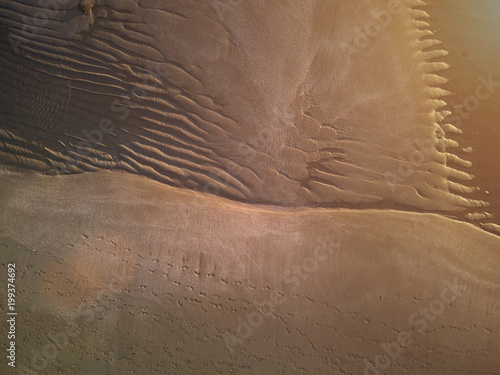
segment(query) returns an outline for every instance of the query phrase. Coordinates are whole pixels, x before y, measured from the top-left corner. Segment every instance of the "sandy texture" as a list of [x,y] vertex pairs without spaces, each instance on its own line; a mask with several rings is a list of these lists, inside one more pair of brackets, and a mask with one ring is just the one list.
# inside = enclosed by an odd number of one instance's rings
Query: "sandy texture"
[[[11,73],[3,76],[4,84],[14,91],[2,104],[7,121],[3,136],[4,142],[3,161],[8,165],[39,170],[45,173],[73,173],[113,168],[141,174],[174,186],[210,192],[238,200],[279,205],[318,205],[344,207],[353,204],[369,208],[396,208],[454,212],[487,206],[476,198],[469,161],[456,154],[456,143],[450,136],[460,130],[440,122],[446,114],[443,98],[451,94],[441,86],[446,80],[439,75],[448,65],[442,61],[447,53],[430,30],[423,1],[400,1],[396,12],[384,1],[333,2],[309,1],[297,3],[279,2],[172,2],[161,6],[151,1],[97,1],[91,13],[85,15],[70,4],[60,8],[34,38],[20,45],[21,54],[14,56],[5,39],[2,59]],[[36,8],[21,4],[9,4],[4,24],[14,35],[21,34],[18,18],[35,13]],[[104,121],[114,129],[103,137],[94,134]]]
[[[213,374],[381,374],[496,374],[500,366],[499,303],[500,299],[499,142],[500,57],[494,36],[499,5],[486,1],[478,5],[462,0],[249,1],[235,0],[187,1],[120,0],[68,1],[53,11],[28,1],[4,0],[0,2],[0,245],[3,266],[15,261],[18,268],[18,368],[49,374]],[[4,324],[0,327],[2,345],[7,342]],[[2,361],[1,374],[11,370]]]
[[[381,345],[396,341],[399,332],[408,331],[412,341],[388,367],[387,374],[413,373],[493,373],[498,369],[500,341],[498,335],[499,241],[472,226],[433,215],[371,210],[367,211],[312,209],[291,211],[236,204],[166,187],[139,177],[100,172],[95,174],[61,178],[12,176],[4,179],[1,227],[9,237],[23,242],[24,248],[9,246],[1,250],[8,259],[21,265],[18,284],[21,289],[18,305],[26,312],[24,324],[32,322],[25,336],[34,335],[21,349],[20,363],[30,363],[30,349],[42,349],[48,334],[62,331],[72,315],[81,331],[57,356],[57,361],[48,361],[47,374],[59,368],[72,368],[71,373],[86,374],[92,367],[99,374],[144,373],[277,373],[362,373],[367,361],[384,352]],[[440,300],[448,281],[463,286],[456,298],[441,311],[430,302]],[[241,320],[251,320],[255,322],[249,337],[235,344],[226,335],[239,332]],[[423,319],[420,315],[410,322],[412,314],[430,306],[437,312],[425,327],[415,322]],[[272,310],[264,301],[275,301]]]

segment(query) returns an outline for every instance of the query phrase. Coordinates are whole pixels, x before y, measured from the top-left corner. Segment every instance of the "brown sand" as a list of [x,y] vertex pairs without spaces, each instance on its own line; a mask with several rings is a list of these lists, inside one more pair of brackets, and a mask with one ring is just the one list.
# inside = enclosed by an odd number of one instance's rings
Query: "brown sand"
[[[374,12],[391,10],[385,0],[359,0],[350,2],[174,1],[159,6],[155,1],[96,0],[92,10],[83,15],[76,0],[62,6],[34,36],[21,42],[15,55],[7,35],[22,35],[22,15],[32,17],[39,7],[15,1],[1,2],[0,73],[3,95],[0,101],[0,191],[2,263],[18,263],[18,364],[49,374],[198,373],[245,374],[382,373],[382,354],[390,353],[385,374],[496,373],[500,367],[499,307],[500,265],[498,170],[498,89],[480,101],[479,107],[457,125],[455,106],[476,93],[479,77],[497,76],[500,56],[486,48],[499,43],[493,38],[495,5],[471,5],[464,1],[402,1],[401,11],[389,13],[388,21],[365,38],[359,33],[375,21]],[[47,351],[51,341],[59,344],[54,355]],[[34,361],[33,348],[46,359]],[[451,299],[450,284],[459,283]],[[271,300],[271,312],[262,308]]]
[[[90,361],[98,373],[120,374],[130,369],[142,373],[163,373],[179,368],[179,372],[236,373],[319,373],[363,372],[365,361],[385,352],[380,345],[396,341],[399,332],[408,331],[413,341],[393,362],[387,374],[448,372],[456,368],[462,372],[493,373],[498,367],[498,290],[500,283],[498,274],[500,245],[495,235],[487,235],[479,229],[432,214],[401,213],[396,211],[304,209],[292,211],[229,203],[223,199],[203,197],[204,207],[197,204],[199,195],[166,187],[142,178],[121,174],[100,172],[94,174],[60,178],[9,175],[3,182],[2,227],[9,238],[22,239],[24,247],[7,246],[3,251],[7,259],[21,265],[19,309],[27,314],[22,321],[28,341],[21,346],[21,362],[30,363],[30,349],[42,350],[48,333],[64,332],[66,322],[73,315],[81,330],[48,366],[48,373],[76,366],[74,374],[85,374]],[[467,287],[424,328],[409,321],[412,314],[440,299],[447,280]],[[241,319],[248,321],[252,313],[255,326],[247,339],[234,345],[223,334],[238,332]],[[271,316],[262,316],[258,306],[266,301],[276,301]],[[315,247],[332,235],[331,252],[315,252]],[[43,319],[54,324],[41,324],[39,333],[33,331],[32,319]],[[276,290],[283,293],[285,300],[275,296]],[[102,289],[112,290],[101,296]]]

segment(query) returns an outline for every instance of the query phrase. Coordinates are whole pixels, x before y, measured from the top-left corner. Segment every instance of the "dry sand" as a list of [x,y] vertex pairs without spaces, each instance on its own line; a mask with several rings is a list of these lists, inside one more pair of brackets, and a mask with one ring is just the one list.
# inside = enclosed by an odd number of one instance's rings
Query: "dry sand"
[[[0,78],[3,95],[0,101],[0,240],[3,264],[16,261],[18,296],[17,364],[42,373],[87,374],[221,373],[250,374],[436,373],[495,374],[500,367],[499,300],[500,264],[498,127],[500,89],[493,82],[500,78],[494,20],[500,6],[487,1],[472,5],[465,1],[267,1],[151,1],[97,0],[85,15],[73,0],[53,12],[28,3],[7,0],[0,3]],[[22,37],[23,15],[30,19],[39,10],[50,16],[29,38]],[[6,325],[1,326],[2,344],[6,343]]]
[[[398,332],[408,331],[412,341],[392,363],[387,374],[455,372],[494,373],[498,367],[498,302],[500,245],[497,238],[470,225],[449,220],[438,215],[381,210],[278,209],[235,203],[169,188],[143,178],[111,172],[69,177],[7,176],[2,185],[2,225],[8,238],[21,239],[24,245],[4,247],[5,258],[18,263],[19,308],[24,314],[21,326],[28,329],[20,336],[28,340],[20,346],[20,361],[29,364],[31,348],[41,351],[50,333],[63,332],[72,316],[81,330],[48,366],[48,374],[62,368],[76,374],[95,373],[111,374],[168,372],[191,373],[322,373],[363,372],[365,361],[385,352],[380,345],[397,341]],[[449,291],[442,294],[449,282],[463,286],[452,303],[435,302],[454,297]],[[424,307],[434,312],[424,328],[421,322]],[[246,339],[233,343],[230,332]],[[242,320],[254,326],[247,330]],[[258,306],[264,305],[266,316]]]

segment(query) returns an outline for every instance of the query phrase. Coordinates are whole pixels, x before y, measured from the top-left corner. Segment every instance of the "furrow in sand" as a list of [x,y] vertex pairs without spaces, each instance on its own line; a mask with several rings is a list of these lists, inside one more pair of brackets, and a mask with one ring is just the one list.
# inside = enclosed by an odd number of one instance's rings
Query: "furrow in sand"
[[163,152],[157,147],[152,147],[149,145],[137,142],[131,142],[131,147],[137,154],[146,155],[149,160],[166,160],[162,165],[170,165],[177,167],[177,171],[182,174],[184,178],[189,178],[189,174],[199,175],[201,174],[205,175],[207,179],[211,179],[214,181],[218,179],[223,181],[234,188],[241,189],[243,186],[222,169],[220,165],[214,165],[214,163],[197,163],[195,159],[191,159],[186,153],[182,153],[183,158],[176,157],[172,152],[167,153]]
[[[207,136],[208,131],[202,128],[189,118],[179,111],[171,112],[167,108],[163,107],[157,101],[152,101],[152,105],[145,114],[139,117],[147,123],[148,127],[156,129],[163,129],[163,132],[167,134],[173,134],[178,133],[182,134],[182,138],[189,140],[195,144],[206,144],[206,139],[202,138]],[[171,129],[173,133],[169,131]]]
[[[112,95],[116,96],[125,94],[123,77],[118,76],[117,72],[107,68],[98,67],[95,65],[77,63],[76,58],[70,59],[64,59],[60,51],[49,52],[39,48],[28,46],[24,48],[30,53],[32,61],[37,64],[37,70],[44,72],[58,78],[71,80],[73,87],[79,87],[86,88],[101,95]],[[115,89],[121,91],[109,91]]]
[[[215,168],[214,176],[223,177],[225,181],[234,180],[233,185],[243,190],[248,190],[244,181],[239,174],[231,174],[229,168],[225,170],[217,161],[229,163],[231,161],[222,159],[215,155],[207,149],[203,150],[190,144],[180,143],[176,140],[169,137],[164,138],[164,133],[152,133],[153,138],[142,135],[135,135],[140,143],[147,143],[150,149],[161,150],[166,158],[170,155],[176,156],[191,167],[186,170],[194,170],[199,167],[205,165]],[[242,168],[236,165],[231,169],[236,170]],[[211,158],[203,155],[203,154],[211,155]],[[142,131],[151,131],[143,128]],[[246,191],[247,195],[251,192]]]

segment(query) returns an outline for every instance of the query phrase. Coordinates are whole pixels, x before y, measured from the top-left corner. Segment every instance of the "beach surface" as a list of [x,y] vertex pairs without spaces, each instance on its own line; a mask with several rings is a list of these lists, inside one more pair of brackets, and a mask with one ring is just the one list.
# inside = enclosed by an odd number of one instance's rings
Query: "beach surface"
[[[500,127],[500,42],[496,20],[500,7],[493,1],[438,0],[274,1],[199,1],[95,0],[84,6],[73,0],[51,9],[30,2],[0,1],[0,250],[5,272],[1,282],[7,284],[7,264],[16,263],[16,370],[1,362],[1,373],[78,374],[452,374],[497,374],[500,367],[500,190]],[[7,343],[8,325],[0,326],[2,345]],[[6,287],[0,295],[7,302]]]

